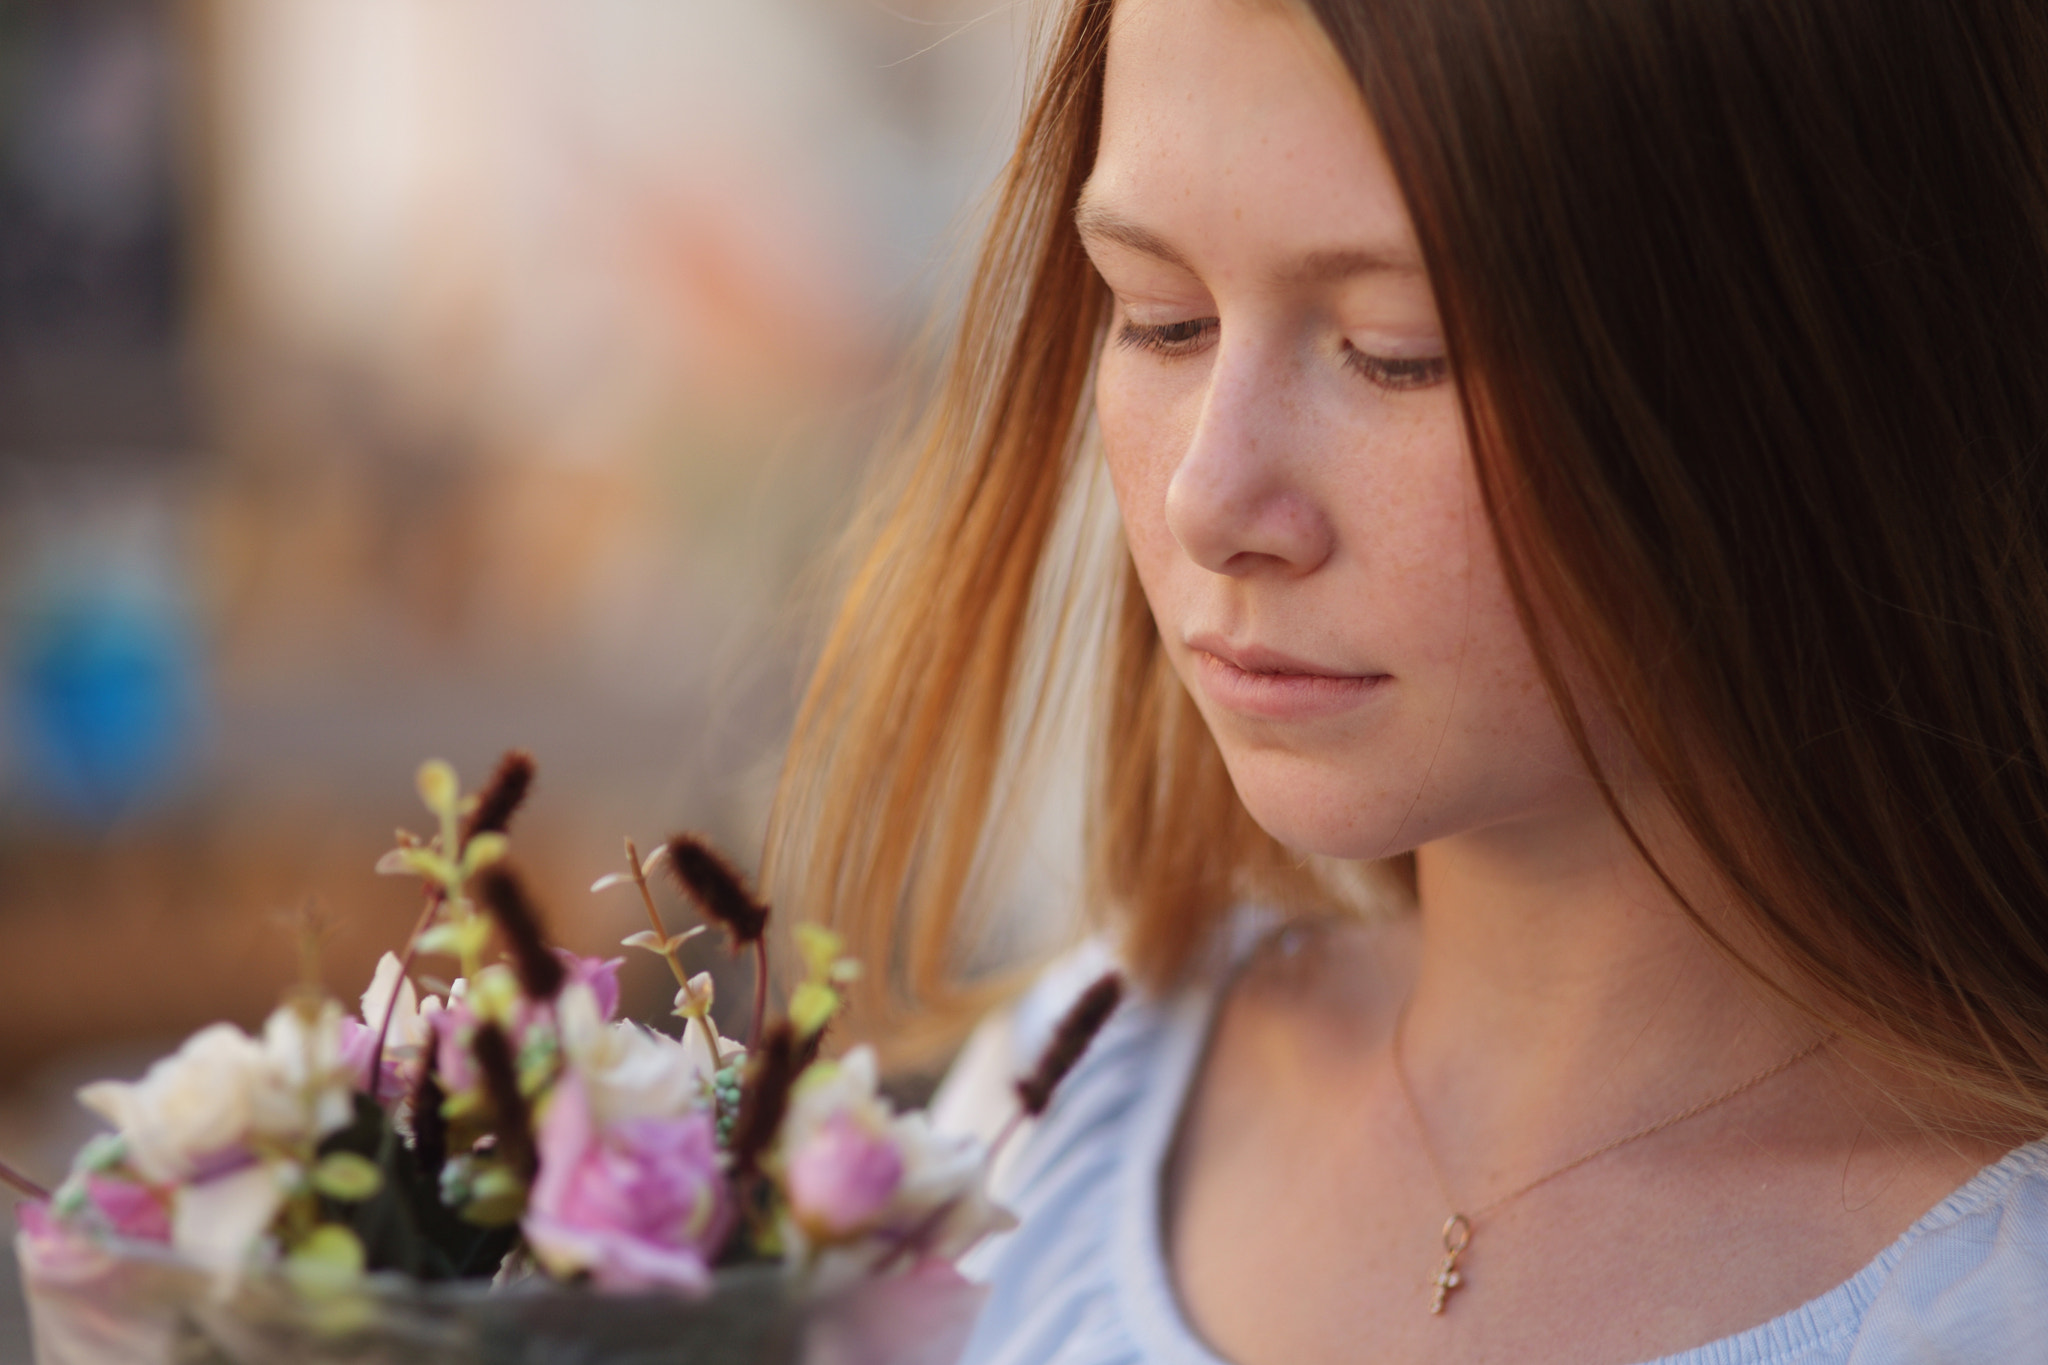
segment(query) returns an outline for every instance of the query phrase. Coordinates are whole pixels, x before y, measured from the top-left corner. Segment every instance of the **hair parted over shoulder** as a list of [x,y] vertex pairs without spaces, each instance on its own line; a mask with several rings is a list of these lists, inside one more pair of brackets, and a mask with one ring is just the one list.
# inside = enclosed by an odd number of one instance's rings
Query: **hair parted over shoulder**
[[[1401,183],[1431,275],[1495,538],[1558,709],[1597,774],[1583,713],[1594,698],[1634,744],[1774,961],[1769,985],[1829,1027],[2038,1131],[2048,1124],[2048,10],[2030,0],[1279,0],[1310,12],[1353,73]],[[1230,905],[1249,895],[1298,904],[1316,892],[1303,864],[1252,824],[1165,656],[1128,562],[1094,620],[1069,581],[1047,602],[1045,562],[1064,495],[1086,463],[1090,376],[1107,306],[1070,216],[1093,161],[1111,0],[1066,0],[986,242],[940,394],[865,529],[867,547],[803,705],[771,831],[767,878],[783,905],[836,923],[874,968],[860,1028],[914,1039],[914,1023],[983,1003],[962,977],[963,915],[991,829],[1005,819],[1006,756],[1043,735],[1045,675],[1091,665],[1100,695],[1088,830],[1092,898],[1118,921],[1132,969],[1157,986],[1185,973]],[[1048,616],[1059,624],[1050,658],[1026,639]]]

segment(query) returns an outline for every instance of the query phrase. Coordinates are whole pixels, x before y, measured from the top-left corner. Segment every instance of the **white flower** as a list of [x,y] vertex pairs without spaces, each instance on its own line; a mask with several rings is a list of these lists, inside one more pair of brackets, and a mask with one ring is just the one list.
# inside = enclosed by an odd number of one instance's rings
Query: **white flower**
[[352,1115],[352,1074],[344,1059],[341,1034],[342,1008],[333,1001],[323,1001],[310,1016],[292,1004],[278,1008],[266,1022],[262,1044],[265,1065],[255,1095],[254,1114],[256,1130],[263,1135],[289,1140],[317,1140],[348,1124]]
[[184,1257],[214,1273],[216,1290],[227,1293],[283,1204],[289,1184],[299,1170],[293,1163],[272,1161],[253,1164],[206,1181],[178,1189],[173,1208],[172,1246]]
[[1012,1214],[989,1198],[986,1186],[987,1154],[982,1144],[972,1136],[941,1133],[932,1127],[929,1116],[921,1111],[898,1116],[891,1131],[904,1158],[905,1176],[897,1197],[897,1210],[915,1214],[917,1245],[924,1254],[945,1259],[957,1258],[986,1236],[1015,1225]]
[[260,1043],[225,1022],[207,1027],[186,1041],[176,1053],[153,1064],[139,1082],[97,1082],[79,1091],[80,1102],[116,1125],[135,1171],[154,1184],[182,1184],[243,1162],[262,1138],[285,1142],[313,1142],[347,1123],[351,1115],[350,1078],[341,1058],[339,1007],[328,1001],[309,1018],[290,1005],[272,1014]]
[[[370,984],[359,1000],[362,1022],[373,1031],[383,1028],[386,1008],[391,1010],[390,1027],[384,1038],[388,1054],[410,1058],[431,1040],[432,1017],[443,1008],[442,1000],[432,995],[419,997],[411,980],[404,975],[401,960],[388,950],[381,957]],[[453,988],[458,996],[466,983],[458,980]]]
[[163,1185],[189,1180],[206,1162],[228,1156],[245,1143],[253,1128],[257,1093],[263,1087],[264,1049],[234,1026],[225,1023],[209,1026],[187,1040],[176,1053],[153,1064],[138,1082],[99,1082],[85,1087],[77,1094],[80,1102],[115,1125],[124,1139],[130,1162],[146,1180]]
[[115,1124],[135,1171],[151,1183],[173,1186],[172,1244],[180,1253],[220,1275],[224,1287],[260,1244],[316,1142],[349,1122],[352,1114],[352,1075],[343,1058],[340,1005],[327,1001],[312,1009],[288,1004],[271,1015],[260,1041],[225,1023],[195,1033],[176,1053],[155,1063],[139,1082],[98,1082],[79,1091],[80,1101]]
[[[409,1113],[409,1097],[415,1086],[426,1051],[435,1045],[434,1021],[447,1007],[435,996],[420,997],[396,955],[386,951],[381,958],[369,986],[360,998],[360,1020],[343,1020],[341,1038],[355,1084],[363,1088],[374,1086],[379,1097],[395,1097],[402,1127]],[[381,1063],[374,1078],[369,1074],[373,1052]],[[466,983],[458,980],[451,989],[459,1000]]]
[[[592,990],[577,982],[564,988],[556,1003],[564,1055],[583,1080],[593,1118],[600,1128],[633,1118],[670,1118],[708,1104],[715,1069],[707,1038],[693,1023],[680,1040],[625,1021],[605,1023]],[[736,1045],[720,1042],[728,1065],[742,1054]]]

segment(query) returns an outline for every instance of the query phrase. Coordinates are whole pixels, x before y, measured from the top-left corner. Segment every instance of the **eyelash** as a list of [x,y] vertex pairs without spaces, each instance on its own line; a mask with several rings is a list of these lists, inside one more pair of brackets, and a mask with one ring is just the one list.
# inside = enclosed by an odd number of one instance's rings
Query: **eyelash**
[[1373,356],[1356,350],[1346,343],[1345,364],[1378,386],[1393,391],[1418,390],[1435,386],[1449,377],[1449,364],[1445,357],[1402,358]]
[[[1404,358],[1375,356],[1357,350],[1346,341],[1344,364],[1376,386],[1391,391],[1409,391],[1432,387],[1449,377],[1448,360],[1443,357]],[[1116,340],[1119,346],[1169,357],[1193,354],[1219,327],[1218,319],[1204,318],[1158,325],[1144,325],[1127,322],[1120,328]]]
[[1119,346],[1169,356],[1180,356],[1192,353],[1220,327],[1217,319],[1205,318],[1158,325],[1142,325],[1126,321],[1118,336]]

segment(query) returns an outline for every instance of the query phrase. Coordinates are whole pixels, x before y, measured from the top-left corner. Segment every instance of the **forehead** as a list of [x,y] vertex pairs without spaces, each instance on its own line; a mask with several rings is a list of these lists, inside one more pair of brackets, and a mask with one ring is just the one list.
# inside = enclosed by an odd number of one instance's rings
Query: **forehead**
[[1365,249],[1414,254],[1412,229],[1394,177],[1362,98],[1330,41],[1304,10],[1285,0],[1117,0],[1109,34],[1101,137],[1095,166],[1082,196],[1081,222],[1135,222],[1172,243],[1186,237],[1252,239],[1304,252]]

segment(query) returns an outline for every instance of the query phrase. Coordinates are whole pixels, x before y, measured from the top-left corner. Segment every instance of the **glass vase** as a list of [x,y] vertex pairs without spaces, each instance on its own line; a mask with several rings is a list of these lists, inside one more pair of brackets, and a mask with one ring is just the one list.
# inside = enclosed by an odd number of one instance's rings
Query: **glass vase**
[[40,1365],[955,1365],[984,1293],[949,1267],[933,1263],[824,1294],[806,1291],[777,1267],[755,1265],[717,1273],[710,1293],[696,1297],[667,1293],[613,1294],[536,1277],[499,1287],[473,1282],[430,1284],[375,1274],[348,1288],[313,1292],[272,1271],[250,1272],[225,1282],[153,1245],[109,1244],[53,1262],[22,1238],[17,1242]]

